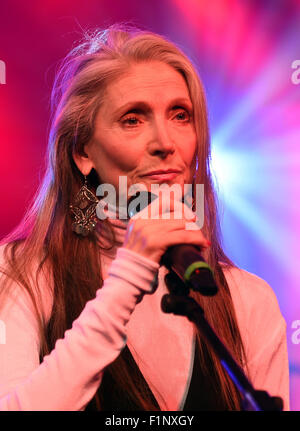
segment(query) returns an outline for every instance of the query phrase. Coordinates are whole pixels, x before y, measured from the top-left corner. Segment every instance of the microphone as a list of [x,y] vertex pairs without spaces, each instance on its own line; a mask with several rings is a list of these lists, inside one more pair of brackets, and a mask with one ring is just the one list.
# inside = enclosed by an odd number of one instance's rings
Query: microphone
[[[194,245],[186,244],[179,244],[174,246],[169,247],[162,257],[160,263],[162,265],[171,271],[175,272],[185,284],[189,287],[205,296],[213,296],[218,292],[218,288],[214,278],[213,271],[203,258],[198,247]],[[127,209],[129,218],[133,217],[133,216],[145,208],[154,200],[159,197],[157,195],[147,191],[139,191],[139,197],[133,196],[128,200]],[[138,201],[138,206],[133,202],[136,198]]]

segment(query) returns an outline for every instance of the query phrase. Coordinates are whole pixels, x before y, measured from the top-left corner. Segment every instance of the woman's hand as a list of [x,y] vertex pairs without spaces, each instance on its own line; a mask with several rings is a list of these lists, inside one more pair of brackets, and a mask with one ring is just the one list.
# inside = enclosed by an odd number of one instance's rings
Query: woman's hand
[[[162,207],[162,200],[158,198],[141,211],[133,216],[129,221],[123,247],[131,250],[158,263],[163,255],[170,246],[181,244],[193,244],[205,248],[209,247],[210,243],[204,236],[199,227],[194,230],[187,229],[187,226],[191,226],[192,222],[196,223],[196,215],[183,203],[170,199],[170,205]],[[164,218],[161,217],[164,213]]]

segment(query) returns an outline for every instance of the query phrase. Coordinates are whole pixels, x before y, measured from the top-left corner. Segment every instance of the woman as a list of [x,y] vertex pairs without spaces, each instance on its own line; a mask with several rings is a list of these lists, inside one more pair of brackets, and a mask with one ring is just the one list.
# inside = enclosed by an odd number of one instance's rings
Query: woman
[[[46,175],[33,204],[18,229],[2,241],[1,319],[6,325],[6,344],[1,346],[0,408],[7,410],[240,410],[241,397],[212,350],[204,341],[192,323],[183,317],[161,313],[160,302],[162,295],[168,292],[165,280],[167,269],[160,265],[161,258],[170,245],[185,243],[198,245],[214,271],[219,290],[215,297],[205,298],[194,292],[190,293],[204,308],[206,317],[248,375],[256,389],[265,390],[284,399],[284,408],[288,410],[288,368],[284,319],[281,315],[275,295],[264,281],[234,266],[220,247],[215,201],[209,170],[209,137],[204,91],[192,64],[178,48],[158,35],[112,25],[108,30],[91,35],[68,55],[58,74],[53,91],[54,114],[49,139],[49,156]],[[118,201],[124,201],[124,192],[118,188],[120,176],[127,177],[127,188],[140,182],[149,190],[152,184],[188,184],[205,184],[205,221],[202,230],[186,230],[186,217],[175,218],[174,201],[164,211],[170,215],[170,219],[115,218],[108,212],[108,218],[100,221],[95,214],[97,202],[96,191],[99,184],[110,184],[116,189]],[[156,206],[156,215],[162,215],[161,208]]]

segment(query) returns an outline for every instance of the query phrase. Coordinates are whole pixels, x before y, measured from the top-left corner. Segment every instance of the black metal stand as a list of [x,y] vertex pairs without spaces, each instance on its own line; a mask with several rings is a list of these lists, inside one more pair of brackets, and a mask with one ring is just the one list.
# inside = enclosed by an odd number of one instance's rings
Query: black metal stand
[[212,347],[220,359],[221,363],[240,392],[243,399],[242,409],[249,411],[281,411],[283,407],[282,399],[278,397],[272,397],[265,391],[255,390],[247,378],[242,369],[236,362],[214,331],[204,316],[204,311],[196,301],[188,295],[190,289],[183,285],[174,287],[174,276],[173,278],[173,290],[170,294],[164,295],[161,301],[161,307],[164,312],[185,316],[197,326],[205,338]]

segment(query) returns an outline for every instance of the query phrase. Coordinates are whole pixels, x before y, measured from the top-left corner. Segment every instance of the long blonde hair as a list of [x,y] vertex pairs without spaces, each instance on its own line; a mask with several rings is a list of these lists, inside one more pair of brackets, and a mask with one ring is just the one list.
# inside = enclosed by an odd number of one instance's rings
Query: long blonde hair
[[[209,169],[210,153],[210,144],[206,105],[203,87],[192,63],[175,45],[159,35],[126,26],[115,25],[106,30],[86,33],[83,41],[70,52],[63,61],[57,74],[52,93],[52,114],[45,173],[42,183],[20,225],[1,242],[6,245],[5,252],[7,263],[2,270],[6,277],[1,285],[0,294],[4,293],[9,280],[15,280],[30,294],[35,308],[40,330],[40,360],[53,349],[58,338],[63,338],[65,331],[71,327],[74,320],[79,316],[87,301],[95,297],[96,291],[103,283],[99,255],[101,251],[94,234],[84,237],[77,236],[71,229],[69,206],[83,183],[83,177],[73,160],[73,151],[82,154],[93,134],[94,120],[107,86],[113,80],[126,72],[131,64],[139,62],[160,61],[169,65],[182,74],[187,84],[194,109],[195,127],[198,141],[197,156],[197,166],[193,184],[204,184],[205,196],[205,221],[203,232],[212,243],[207,259],[214,271],[220,288],[217,296],[207,299],[194,292],[193,296],[205,310],[207,318],[231,351],[240,365],[245,365],[245,355],[228,286],[219,262],[229,267],[233,264],[224,253],[220,244],[216,202]],[[207,373],[226,409],[240,409],[239,393],[231,382],[211,348],[205,344],[198,332],[197,341],[202,353],[199,359],[204,372],[213,364],[214,373]],[[144,411],[157,409],[147,395],[135,369],[130,368],[122,353],[104,372],[121,388],[128,398],[135,401]],[[54,300],[50,320],[46,319],[39,307],[36,294],[43,295],[38,288],[38,274],[43,270],[47,275]],[[100,180],[97,174],[93,169],[88,177],[89,186],[95,193]],[[99,410],[99,399],[106,400],[101,386],[93,400]],[[34,262],[38,262],[34,289],[31,273]],[[109,221],[101,221],[109,226]]]

